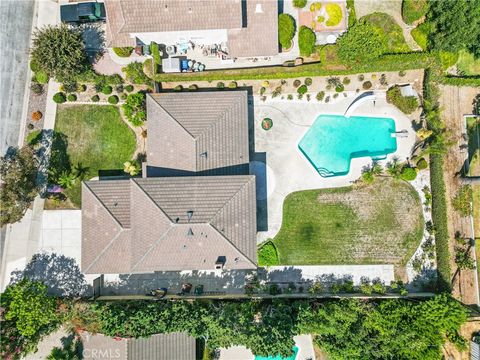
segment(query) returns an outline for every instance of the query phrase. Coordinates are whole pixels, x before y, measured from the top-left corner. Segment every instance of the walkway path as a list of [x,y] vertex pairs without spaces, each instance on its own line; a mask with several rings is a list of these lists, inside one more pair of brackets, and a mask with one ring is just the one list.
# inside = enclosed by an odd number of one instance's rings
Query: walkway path
[[409,25],[404,22],[401,13],[402,0],[384,0],[380,1],[376,0],[363,0],[361,1],[355,1],[355,9],[357,18],[360,18],[366,15],[376,12],[380,12],[385,13],[393,17],[396,22],[402,29],[405,40],[408,46],[414,51],[422,51],[421,47],[417,44],[411,35],[411,30],[416,27]]

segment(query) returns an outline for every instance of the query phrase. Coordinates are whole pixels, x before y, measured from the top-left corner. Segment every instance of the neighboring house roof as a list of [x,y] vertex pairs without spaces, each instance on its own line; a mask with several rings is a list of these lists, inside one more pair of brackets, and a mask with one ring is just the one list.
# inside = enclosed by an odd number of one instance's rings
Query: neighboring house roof
[[192,1],[174,0],[105,0],[105,6],[107,18],[106,40],[108,46],[113,47],[132,46],[132,40],[129,34],[135,33],[178,31],[220,29],[242,28],[242,0],[196,0]]
[[278,39],[278,2],[270,0],[246,0],[247,23],[247,27],[239,29],[232,29],[228,31],[228,42],[229,56],[234,57],[272,56],[278,54],[279,50]]
[[248,164],[249,160],[248,117],[247,91],[220,91],[219,92],[173,93],[149,94],[147,98],[148,129],[147,148],[147,162],[149,167],[197,172]]
[[194,338],[183,332],[165,334],[156,334],[146,338],[128,338],[114,338],[99,334],[82,333],[83,359],[98,359],[103,358],[107,359],[130,360],[195,360],[196,352],[196,342]]
[[203,270],[213,269],[218,258],[224,256],[226,269],[250,269],[256,267],[256,211],[255,176],[238,176],[171,177],[122,180],[88,181],[82,184],[82,255],[81,268],[84,273],[136,273],[160,271]]

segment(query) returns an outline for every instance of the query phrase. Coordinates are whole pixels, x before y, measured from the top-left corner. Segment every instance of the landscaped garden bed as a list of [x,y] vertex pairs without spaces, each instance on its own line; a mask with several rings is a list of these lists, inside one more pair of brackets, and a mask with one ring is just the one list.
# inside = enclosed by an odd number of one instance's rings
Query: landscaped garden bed
[[280,264],[289,265],[358,264],[374,264],[389,263],[404,266],[418,247],[423,234],[424,224],[421,201],[414,188],[406,182],[382,177],[372,185],[363,185],[343,188],[301,191],[290,194],[284,201],[282,228],[273,241],[278,252]]
[[[64,189],[64,193],[74,206],[81,207],[81,180],[87,180],[97,176],[99,170],[123,169],[123,162],[131,160],[136,147],[136,139],[134,133],[122,119],[118,107],[110,105],[101,106],[93,105],[63,105],[58,107],[55,128],[56,134],[59,134],[58,141],[54,142],[53,152],[58,155],[56,159],[61,158],[61,161],[51,161],[51,165],[60,169],[49,169],[58,172],[66,171],[77,176],[72,182],[71,188]],[[62,207],[59,202],[58,207]]]

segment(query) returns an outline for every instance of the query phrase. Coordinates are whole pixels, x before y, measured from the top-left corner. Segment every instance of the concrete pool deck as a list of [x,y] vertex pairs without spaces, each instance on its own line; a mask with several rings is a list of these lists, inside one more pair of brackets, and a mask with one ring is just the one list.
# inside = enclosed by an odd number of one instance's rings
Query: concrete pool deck
[[[283,202],[286,196],[294,191],[349,186],[360,177],[362,168],[372,163],[371,157],[355,158],[351,161],[350,171],[347,175],[326,178],[322,178],[299,149],[298,144],[315,120],[319,114],[337,114],[342,115],[358,94],[352,93],[347,97],[334,99],[331,103],[319,103],[314,99],[309,102],[296,100],[268,99],[263,103],[258,96],[254,96],[255,122],[255,153],[266,153],[266,180],[257,182],[267,187],[257,189],[258,198],[266,197],[266,201],[268,224],[268,231],[258,231],[257,241],[261,242],[276,235],[280,229],[282,221]],[[408,137],[397,138],[397,151],[378,163],[383,166],[395,157],[402,161],[409,157],[416,138],[415,132],[412,127],[412,120],[414,116],[410,118],[391,105],[386,102],[386,94],[383,90],[376,93],[376,102],[367,102],[362,104],[353,112],[352,116],[392,117],[395,121],[397,131],[408,130]],[[273,126],[269,131],[264,131],[259,124],[264,117],[272,118]]]

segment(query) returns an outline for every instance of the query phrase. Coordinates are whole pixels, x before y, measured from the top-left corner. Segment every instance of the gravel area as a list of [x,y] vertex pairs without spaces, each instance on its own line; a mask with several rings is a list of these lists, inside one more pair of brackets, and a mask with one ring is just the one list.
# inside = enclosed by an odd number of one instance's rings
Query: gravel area
[[[26,121],[24,143],[25,145],[27,142],[27,137],[31,132],[43,129],[44,120],[44,116],[46,108],[47,96],[48,88],[48,84],[44,85],[44,90],[42,94],[38,95],[34,94],[30,89],[29,94],[28,109],[25,120]],[[42,118],[37,121],[32,120],[32,114],[37,111],[40,111],[42,114]],[[33,129],[29,129],[29,124],[33,124]]]

